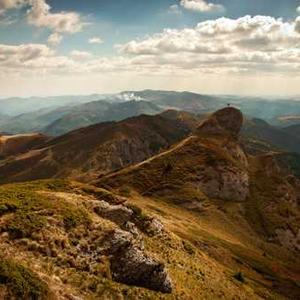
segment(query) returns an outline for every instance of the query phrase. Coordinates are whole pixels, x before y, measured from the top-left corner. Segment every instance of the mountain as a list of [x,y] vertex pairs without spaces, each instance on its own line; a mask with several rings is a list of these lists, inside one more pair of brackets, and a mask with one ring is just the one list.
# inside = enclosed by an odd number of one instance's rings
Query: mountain
[[140,162],[166,148],[188,135],[191,129],[187,124],[179,119],[168,119],[161,116],[153,116],[141,115],[141,116],[128,119],[123,121],[102,123],[74,131],[60,137],[53,139],[37,148],[24,154],[5,160],[0,163],[0,178],[1,182],[8,182],[57,177],[63,178],[67,176],[72,178],[89,179],[136,162]]
[[153,104],[145,101],[109,102],[101,100],[82,104],[65,106],[53,109],[51,108],[46,108],[12,117],[0,123],[0,130],[4,132],[9,132],[15,134],[30,132],[41,132],[47,135],[58,136],[66,133],[72,130],[107,121],[117,121],[141,114],[148,114],[153,115],[161,112],[163,109]]
[[83,103],[99,100],[104,98],[104,95],[100,95],[94,94],[96,95],[78,96],[66,96],[44,97],[17,98],[10,98],[0,99],[0,109],[1,113],[7,115],[12,116],[16,116],[21,114],[33,112],[42,109],[55,109],[59,107],[71,105],[77,105]]
[[294,125],[300,124],[300,115],[288,115],[286,116],[280,116],[273,120],[272,119],[272,124],[274,124],[280,127],[286,127]]
[[[33,132],[42,132],[48,135],[52,135],[57,136],[78,128],[106,121],[117,121],[143,113],[148,114],[154,114],[166,110],[179,110],[202,115],[206,114],[221,108],[229,104],[240,109],[243,113],[251,118],[264,119],[270,124],[276,126],[285,126],[280,120],[294,120],[292,121],[286,121],[286,125],[293,124],[300,113],[300,101],[296,98],[277,99],[273,98],[262,98],[235,96],[220,95],[216,96],[199,94],[185,91],[184,92],[151,90],[146,90],[142,91],[127,91],[117,94],[81,96],[72,96],[50,97],[42,98],[36,97],[26,99],[20,98],[0,99],[0,107],[1,113],[9,115],[9,117],[0,117],[0,132],[7,132],[14,134]],[[131,107],[134,102],[136,106],[142,106],[139,108]]]
[[[183,239],[188,240],[196,249],[200,249],[225,267],[227,274],[240,270],[237,276],[243,283],[245,275],[248,290],[254,293],[249,299],[271,298],[285,298],[293,299],[299,297],[300,290],[298,284],[299,264],[293,265],[293,259],[299,260],[300,211],[299,204],[300,180],[281,169],[272,153],[255,156],[247,155],[239,142],[239,132],[242,126],[242,114],[234,108],[226,108],[215,113],[202,123],[194,134],[175,145],[170,149],[140,163],[109,174],[94,182],[98,186],[119,193],[126,190],[127,195],[132,195],[135,204],[145,207],[160,216],[171,231]],[[293,295],[287,294],[287,288]]]
[[[253,155],[246,153],[240,137],[241,128],[244,122],[242,112],[232,107],[227,107],[209,115],[197,117],[189,113],[168,111],[158,116],[140,116],[117,122],[108,122],[73,131],[63,136],[49,140],[39,147],[22,155],[7,159],[4,164],[0,163],[0,173],[4,181],[22,180],[51,175],[65,177],[69,175],[87,175],[89,184],[63,179],[52,179],[0,185],[0,296],[6,299],[196,299],[298,299],[300,295],[299,281],[300,191],[300,181],[278,163],[277,152],[264,152]],[[119,169],[106,173],[112,166]]]
[[273,126],[263,120],[255,118],[256,119],[248,119],[246,120],[242,130],[242,135],[248,139],[258,140],[266,142],[269,145],[274,149],[287,151],[290,152],[295,152],[300,153],[300,135],[296,136],[292,130],[287,130]]
[[283,128],[283,131],[287,133],[285,134],[293,135],[295,137],[300,139],[300,124],[297,124],[293,125]]
[[181,110],[194,113],[199,113],[210,112],[224,106],[224,102],[221,97],[215,96],[203,95],[195,93],[187,92],[161,91],[147,90],[134,92],[131,91],[122,93],[123,96],[130,94],[139,99],[151,102],[164,107],[166,109],[174,109]]
[[55,136],[60,135],[72,130],[98,123],[102,122],[113,121],[119,121],[130,117],[139,115],[144,114],[153,115],[161,112],[163,110],[154,104],[148,102],[142,101],[134,101],[130,101],[122,103],[110,103],[103,101],[97,101],[78,106],[75,107],[62,117],[58,119],[43,129],[43,132],[48,135],[52,135]]
[[243,112],[243,114],[254,118],[263,119],[274,125],[278,125],[277,119],[300,115],[300,98],[298,97],[283,98],[277,97],[253,97],[230,95],[205,95],[197,93],[169,91],[143,90],[145,91],[129,91],[121,93],[124,97],[129,96],[141,100],[149,101],[162,106],[166,109],[173,109],[182,110],[194,113],[202,113],[212,112],[229,104],[238,108]]

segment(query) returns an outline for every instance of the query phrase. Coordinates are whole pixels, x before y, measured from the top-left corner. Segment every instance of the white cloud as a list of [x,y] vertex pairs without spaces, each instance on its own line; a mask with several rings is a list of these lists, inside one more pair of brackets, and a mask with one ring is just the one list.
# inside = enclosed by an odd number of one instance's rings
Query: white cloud
[[6,10],[20,7],[29,2],[27,1],[29,0],[0,0],[0,10]]
[[91,44],[102,44],[104,41],[99,37],[93,37],[91,38],[87,41]]
[[[300,76],[300,17],[293,21],[285,21],[266,16],[246,17],[235,19],[221,18],[214,20],[201,22],[193,28],[177,29],[167,29],[160,33],[148,36],[140,40],[134,40],[118,46],[120,54],[112,57],[101,57],[84,51],[74,50],[68,55],[60,55],[48,46],[39,44],[31,44],[15,46],[11,45],[0,45],[0,87],[5,88],[3,78],[7,81],[9,76],[19,76],[23,78],[35,78],[44,77],[51,82],[51,77],[56,76],[57,80],[76,76],[83,78],[101,78],[111,86],[111,81],[118,82],[118,77],[129,84],[134,83],[134,87],[146,87],[148,82],[156,82],[158,88],[164,79],[166,83],[173,82],[177,77],[186,79],[182,87],[194,89],[199,81],[203,82],[209,76],[214,79],[209,83],[213,90],[216,86],[216,80],[219,88],[219,77],[224,79],[224,87],[227,87],[227,79],[235,83],[234,87],[239,86],[243,78],[255,78],[256,86],[259,86],[257,78],[264,78],[264,86],[268,84],[271,92],[275,81],[278,85],[279,80],[270,78],[284,78],[286,84],[300,93],[299,87],[296,83]],[[233,77],[237,78],[241,81],[234,81]],[[140,82],[131,79],[140,78]],[[164,88],[171,88],[170,84]],[[175,84],[173,88],[178,88]]]
[[48,38],[48,43],[52,46],[58,46],[61,42],[63,40],[63,36],[61,34],[54,32],[56,33],[52,33]]
[[43,0],[30,0],[31,7],[27,14],[28,22],[33,25],[39,27],[46,27],[51,29],[56,32],[63,33],[73,33],[81,31],[84,25],[82,22],[79,14],[75,12],[67,12],[63,11],[58,13],[51,13],[51,7]]
[[212,72],[225,72],[234,69],[237,71],[249,72],[257,70],[269,72],[278,70],[280,67],[282,72],[295,71],[299,72],[300,64],[300,16],[293,22],[285,22],[281,19],[277,19],[265,16],[247,16],[237,19],[220,18],[216,20],[207,21],[199,23],[195,28],[187,28],[182,30],[170,29],[166,29],[162,33],[156,34],[143,40],[134,40],[126,44],[117,46],[121,53],[132,56],[134,63],[149,65],[169,66],[175,68],[190,70],[204,70]]
[[74,50],[72,51],[71,51],[70,55],[76,59],[88,59],[92,57],[93,55],[91,53],[84,51]]
[[196,11],[201,12],[219,12],[224,11],[225,7],[219,4],[217,4],[211,3],[204,0],[181,0],[180,3],[181,6],[188,10]]

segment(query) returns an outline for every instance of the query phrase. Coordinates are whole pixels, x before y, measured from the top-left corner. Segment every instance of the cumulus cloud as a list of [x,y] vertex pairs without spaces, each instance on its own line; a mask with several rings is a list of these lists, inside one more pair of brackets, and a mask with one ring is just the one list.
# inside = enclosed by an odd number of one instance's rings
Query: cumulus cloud
[[166,29],[162,33],[156,34],[143,40],[134,40],[126,44],[117,46],[121,53],[129,55],[133,57],[135,62],[141,64],[145,62],[146,64],[167,65],[184,69],[206,69],[215,70],[230,69],[233,67],[237,70],[256,70],[260,69],[271,70],[279,67],[279,64],[285,65],[286,70],[299,70],[300,64],[300,16],[293,22],[285,22],[281,19],[277,19],[266,16],[246,16],[238,19],[221,18],[200,23],[194,28],[188,28],[180,30],[172,29]]
[[91,38],[87,41],[91,44],[102,44],[104,41],[99,37],[93,37]]
[[75,12],[64,12],[64,11],[57,13],[51,13],[51,7],[43,0],[30,0],[31,7],[29,10],[27,15],[28,21],[31,24],[38,27],[46,27],[51,29],[56,32],[63,33],[73,33],[81,31],[84,25],[82,22],[79,14]]
[[51,5],[47,4],[46,0],[0,0],[0,11],[4,12],[7,10],[15,8],[19,8],[23,6],[28,6],[29,8],[27,12],[27,19],[29,24],[39,27],[45,27],[59,33],[75,33],[81,31],[85,24],[82,22],[81,17],[78,13],[74,12],[68,12],[64,11],[56,13],[51,12]]
[[58,46],[61,42],[63,40],[63,36],[61,34],[54,32],[56,33],[51,34],[48,38],[48,43],[52,46]]
[[92,54],[88,52],[84,51],[74,50],[72,51],[71,51],[70,55],[76,59],[88,59],[92,57]]
[[258,16],[254,17],[247,16],[237,19],[220,18],[215,20],[201,22],[193,28],[177,29],[167,29],[160,33],[149,36],[141,40],[134,40],[118,46],[120,54],[112,57],[101,57],[84,51],[74,50],[67,56],[58,55],[55,51],[45,45],[33,44],[15,46],[9,45],[0,45],[0,74],[23,72],[31,72],[35,74],[108,74],[112,73],[117,74],[143,74],[143,76],[195,76],[195,74],[264,74],[273,75],[284,74],[288,76],[300,76],[300,17],[290,22],[265,16]]
[[225,7],[219,4],[217,4],[211,3],[204,0],[181,0],[180,3],[181,6],[188,10],[196,11],[201,12],[217,12],[224,11]]

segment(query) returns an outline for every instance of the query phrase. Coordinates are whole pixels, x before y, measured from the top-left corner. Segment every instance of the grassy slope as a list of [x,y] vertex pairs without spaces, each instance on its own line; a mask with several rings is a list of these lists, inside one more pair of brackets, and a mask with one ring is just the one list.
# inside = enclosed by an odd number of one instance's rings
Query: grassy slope
[[[84,243],[92,233],[85,224],[99,222],[101,230],[98,234],[116,226],[110,222],[96,217],[85,204],[93,198],[92,194],[86,194],[93,188],[84,188],[81,184],[62,181],[39,181],[31,183],[7,185],[0,187],[1,201],[0,228],[9,234],[10,239],[5,234],[0,236],[1,261],[2,265],[9,261],[15,266],[20,265],[30,272],[30,276],[26,276],[27,293],[33,293],[37,290],[42,296],[36,299],[43,299],[51,290],[52,296],[61,299],[68,295],[79,296],[85,299],[138,299],[196,299],[229,299],[233,298],[246,299],[285,299],[284,295],[289,296],[299,296],[295,284],[297,271],[295,261],[291,258],[282,263],[285,252],[270,250],[274,248],[258,239],[244,220],[236,227],[238,220],[234,216],[239,209],[238,205],[227,204],[222,207],[217,203],[211,203],[210,207],[201,213],[185,210],[170,202],[160,198],[148,198],[134,192],[130,197],[130,203],[139,206],[144,213],[159,217],[163,222],[167,231],[167,235],[150,237],[143,234],[146,249],[166,264],[174,285],[174,291],[170,296],[140,288],[128,286],[114,282],[110,278],[108,266],[105,261],[99,262],[99,269],[93,271],[76,265],[70,265],[68,261],[69,251],[75,251],[75,245]],[[36,220],[37,226],[27,225],[27,218],[22,218],[17,222],[15,216],[29,213],[34,217],[39,210],[39,216],[45,219],[41,222]],[[67,251],[53,242],[64,237]],[[240,271],[244,273],[245,283],[239,281],[233,277]],[[35,246],[39,236],[43,236],[42,248]],[[267,256],[262,255],[265,250]],[[22,227],[22,233],[18,232]]]

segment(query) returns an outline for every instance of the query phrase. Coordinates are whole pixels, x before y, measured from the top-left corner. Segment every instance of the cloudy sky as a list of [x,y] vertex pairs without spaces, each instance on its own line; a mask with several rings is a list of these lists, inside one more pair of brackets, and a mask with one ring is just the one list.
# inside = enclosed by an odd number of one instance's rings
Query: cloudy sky
[[205,93],[222,94],[279,95],[300,95],[300,0],[116,0],[0,0],[0,96],[18,96],[98,93],[151,88],[156,89],[188,90]]

